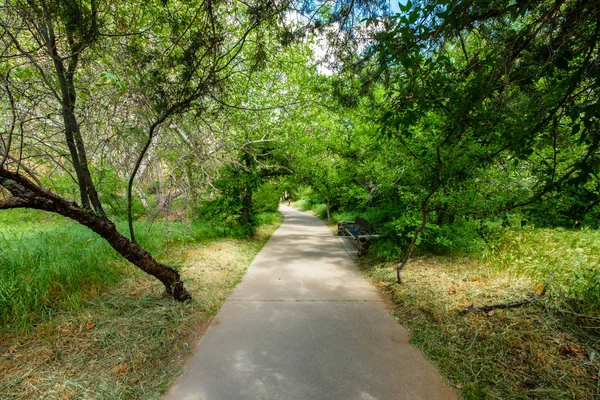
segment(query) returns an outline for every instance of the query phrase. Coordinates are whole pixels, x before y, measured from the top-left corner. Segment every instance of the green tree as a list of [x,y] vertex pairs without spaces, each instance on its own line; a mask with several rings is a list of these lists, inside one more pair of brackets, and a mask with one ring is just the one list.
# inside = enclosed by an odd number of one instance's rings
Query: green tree
[[[174,268],[159,263],[136,243],[132,222],[133,187],[138,172],[149,150],[156,142],[159,129],[176,117],[192,113],[200,114],[208,109],[207,102],[218,97],[227,90],[228,77],[243,71],[252,61],[244,57],[243,49],[249,40],[260,43],[260,32],[273,24],[285,7],[269,2],[233,2],[211,1],[194,4],[177,1],[150,1],[136,6],[117,0],[108,2],[64,0],[54,1],[9,0],[4,3],[0,23],[4,43],[2,72],[6,96],[3,105],[5,130],[2,134],[0,160],[0,184],[6,191],[0,209],[17,208],[33,208],[60,214],[75,220],[95,231],[128,260],[163,283],[168,293],[178,300],[188,300],[190,296]],[[127,108],[119,113],[120,120],[131,122],[125,130],[117,130],[116,136],[125,143],[122,133],[128,134],[134,146],[124,148],[120,156],[128,159],[127,150],[135,149],[133,160],[128,166],[129,175],[127,189],[130,239],[120,233],[106,215],[91,172],[94,164],[102,161],[96,156],[90,157],[88,147],[103,144],[83,120],[87,110],[92,109],[99,95],[86,87],[90,76],[100,70],[107,90],[128,91]],[[52,165],[58,165],[77,185],[80,205],[52,191],[52,179],[38,179],[53,171]],[[30,149],[29,143],[42,143]]]
[[[419,210],[420,222],[398,268],[398,280],[431,213],[442,214],[455,213],[484,215],[529,206],[546,207],[548,195],[565,191],[576,194],[576,187],[586,187],[587,196],[578,199],[587,202],[586,210],[598,202],[598,100],[598,4],[585,1],[470,1],[429,0],[408,2],[397,15],[371,17],[361,29],[373,31],[374,40],[361,57],[347,60],[360,67],[359,75],[362,81],[351,93],[364,96],[369,103],[370,117],[378,121],[381,133],[395,140],[397,156],[407,158],[403,181],[407,182],[418,199],[411,208]],[[489,195],[475,204],[466,204],[459,200],[463,193],[473,194],[478,190]],[[524,189],[505,196],[499,189],[507,183]],[[508,178],[494,179],[497,185],[491,185],[492,169],[503,171]]]

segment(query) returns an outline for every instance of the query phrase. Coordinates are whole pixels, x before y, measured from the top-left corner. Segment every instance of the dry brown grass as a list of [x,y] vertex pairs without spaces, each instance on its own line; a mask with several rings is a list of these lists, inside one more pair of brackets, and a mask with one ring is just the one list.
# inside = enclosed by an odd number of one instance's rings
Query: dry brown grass
[[495,304],[520,299],[541,290],[545,280],[533,281],[526,277],[492,268],[483,262],[470,258],[434,257],[418,257],[406,267],[403,285],[394,285],[395,271],[392,264],[376,264],[363,259],[363,266],[376,285],[393,300],[396,318],[412,332],[412,342],[422,349],[466,399],[600,399],[599,370],[600,342],[589,336],[583,336],[552,310],[550,301],[515,309],[498,310],[488,313],[471,313],[464,315],[459,311],[472,304],[481,305]]
[[221,239],[175,249],[184,263],[182,274],[195,299],[187,304],[176,303],[165,297],[163,286],[134,269],[129,278],[106,293],[88,298],[83,308],[75,312],[62,312],[55,315],[51,322],[38,325],[35,330],[25,335],[0,335],[0,399],[157,399],[164,394],[175,377],[180,373],[183,362],[190,356],[195,343],[232,288],[239,282],[249,264],[276,228],[272,225],[261,227],[253,239]]

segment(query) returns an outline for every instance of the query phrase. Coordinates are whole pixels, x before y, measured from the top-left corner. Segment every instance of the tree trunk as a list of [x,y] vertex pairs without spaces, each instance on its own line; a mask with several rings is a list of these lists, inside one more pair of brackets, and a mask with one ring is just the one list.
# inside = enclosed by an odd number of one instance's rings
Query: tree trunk
[[242,206],[241,213],[240,217],[243,224],[251,224],[253,215],[252,214],[252,203],[254,183],[254,178],[252,174],[253,168],[253,164],[251,155],[247,152],[244,151],[241,156],[242,161],[244,169],[242,175],[244,182],[244,191],[242,199]]
[[154,138],[156,131],[166,118],[167,114],[163,114],[149,127],[147,139],[142,150],[139,154],[128,182],[127,189],[127,215],[129,231],[132,242],[136,243],[133,221],[133,214],[132,210],[133,206],[133,198],[132,194],[134,182],[142,162]]
[[250,224],[252,221],[252,213],[251,209],[252,205],[252,190],[249,184],[242,199],[241,221],[245,224]]
[[402,271],[408,262],[416,244],[416,242],[420,234],[425,228],[427,223],[428,213],[427,206],[429,201],[441,186],[440,171],[443,165],[440,154],[440,151],[438,147],[437,152],[438,165],[432,188],[421,202],[420,206],[421,214],[421,223],[414,233],[411,242],[401,263],[398,264],[396,269],[397,275],[397,283],[402,284]]
[[50,192],[35,185],[22,175],[0,168],[0,184],[10,192],[12,196],[0,202],[0,209],[19,208],[31,208],[56,213],[74,220],[86,226],[101,236],[122,256],[140,269],[161,281],[164,285],[168,294],[178,301],[190,300],[191,296],[184,286],[178,271],[166,265],[157,262],[152,255],[140,247],[137,243],[133,242],[118,232],[114,223],[89,211]]
[[[105,217],[105,213],[101,204],[88,167],[87,157],[78,121],[75,114],[76,94],[74,82],[74,76],[82,47],[82,43],[74,43],[72,36],[68,35],[71,51],[67,67],[66,69],[62,58],[58,52],[54,28],[51,20],[47,20],[41,31],[46,42],[45,44],[52,58],[60,90],[60,98],[62,115],[65,126],[65,137],[77,178],[83,207],[87,209],[93,208],[98,215]],[[51,14],[47,12],[49,19]]]

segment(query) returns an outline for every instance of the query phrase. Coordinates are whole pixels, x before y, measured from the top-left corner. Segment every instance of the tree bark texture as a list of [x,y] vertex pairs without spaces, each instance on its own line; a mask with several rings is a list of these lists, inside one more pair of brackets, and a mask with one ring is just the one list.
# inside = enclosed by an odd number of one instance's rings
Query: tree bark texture
[[56,213],[74,220],[94,231],[107,241],[117,252],[130,262],[145,272],[161,281],[164,285],[168,294],[178,301],[185,301],[191,299],[191,296],[184,286],[178,271],[155,260],[152,255],[124,236],[117,230],[115,224],[111,221],[62,198],[48,191],[37,186],[24,176],[4,169],[0,169],[0,185],[10,192],[12,196],[0,202],[0,209],[19,208],[31,208]]
[[247,224],[252,223],[252,210],[251,212],[252,204],[252,199],[253,195],[251,187],[247,187],[242,199],[241,219],[242,223]]

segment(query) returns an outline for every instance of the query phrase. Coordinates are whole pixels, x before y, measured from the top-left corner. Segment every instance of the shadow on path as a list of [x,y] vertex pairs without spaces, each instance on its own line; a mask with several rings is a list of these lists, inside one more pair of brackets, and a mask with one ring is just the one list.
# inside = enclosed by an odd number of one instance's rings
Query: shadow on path
[[338,240],[319,219],[282,205],[285,220],[253,262],[244,278],[225,303],[198,345],[195,355],[166,398],[170,400],[253,400],[257,399],[294,400],[314,399],[320,400],[457,399],[452,390],[442,382],[437,372],[409,342],[409,335],[391,316],[374,289],[363,277]]

